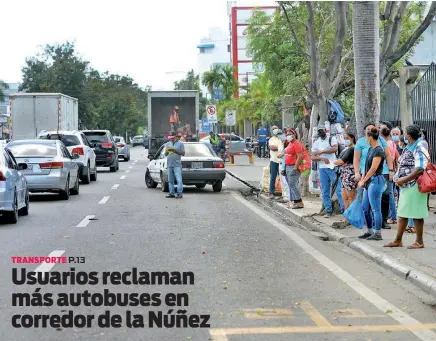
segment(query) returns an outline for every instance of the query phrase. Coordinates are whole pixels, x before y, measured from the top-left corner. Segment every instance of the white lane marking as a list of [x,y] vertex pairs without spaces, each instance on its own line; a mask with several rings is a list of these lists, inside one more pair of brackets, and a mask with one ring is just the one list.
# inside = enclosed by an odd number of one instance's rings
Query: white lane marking
[[91,219],[95,218],[95,216],[93,215],[88,215],[77,225],[75,226],[78,227],[86,227],[89,223]]
[[99,202],[98,204],[104,204],[109,200],[110,196],[104,196]]
[[131,171],[129,170],[124,171],[127,173],[128,173]]
[[[57,263],[50,263],[42,262],[35,270],[35,272],[41,272],[45,273],[50,271],[54,266]],[[58,257],[62,256],[65,252],[65,250],[54,250],[54,251],[50,253],[47,257]]]
[[[338,265],[309,244],[296,233],[292,231],[289,227],[279,222],[265,213],[264,212],[235,193],[231,193],[234,198],[257,214],[266,221],[277,228],[285,234],[300,247],[326,268],[360,295],[384,313],[390,310],[389,316],[401,324],[405,326],[421,323],[400,309],[396,307],[384,299],[347,272]],[[415,335],[422,340],[436,340],[436,333],[428,329],[419,331],[408,329]]]
[[132,166],[127,167],[130,169],[131,169],[134,167]]
[[111,190],[114,190],[118,188],[119,186],[119,184],[114,184],[111,188]]
[[126,178],[127,177],[124,175],[119,178],[122,180]]

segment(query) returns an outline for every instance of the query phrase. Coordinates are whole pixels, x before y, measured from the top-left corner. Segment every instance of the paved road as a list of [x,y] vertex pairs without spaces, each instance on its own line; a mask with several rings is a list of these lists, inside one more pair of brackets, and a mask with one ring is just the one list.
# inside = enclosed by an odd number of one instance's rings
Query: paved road
[[[287,225],[240,196],[236,190],[244,187],[232,179],[226,179],[223,193],[213,193],[211,189],[187,189],[183,200],[166,199],[160,189],[147,189],[144,184],[144,171],[147,162],[143,148],[137,147],[132,150],[132,161],[122,164],[118,173],[100,172],[97,182],[81,186],[80,196],[72,196],[68,203],[51,196],[32,196],[30,216],[21,218],[18,225],[0,225],[1,242],[0,317],[5,322],[0,330],[0,340],[63,340],[148,340],[276,341],[285,340],[436,340],[436,315],[435,302],[425,294],[339,244],[321,241],[309,233]],[[11,280],[12,256],[45,256],[50,254],[85,258],[85,264],[56,264],[50,272],[67,271],[74,265],[76,271],[121,272],[133,270],[155,272],[194,272],[194,285],[105,285],[101,284],[36,286],[32,285],[14,286]],[[187,307],[168,307],[165,303],[160,307],[135,306],[131,307],[12,307],[11,296],[13,292],[33,293],[40,286],[43,293],[80,294],[86,290],[100,294],[106,289],[113,293],[161,293],[161,298],[170,293],[188,294],[190,301],[184,302],[185,295],[178,296]],[[100,315],[106,310],[122,315],[124,326],[126,310],[144,317],[145,328],[98,328],[95,324],[90,328],[19,328],[12,328],[11,319],[15,314],[66,314],[72,309],[75,315]],[[211,328],[149,328],[149,311],[166,313],[172,309],[174,317],[181,308],[187,310],[187,315],[210,315]],[[19,265],[31,271],[37,269],[37,264]]]

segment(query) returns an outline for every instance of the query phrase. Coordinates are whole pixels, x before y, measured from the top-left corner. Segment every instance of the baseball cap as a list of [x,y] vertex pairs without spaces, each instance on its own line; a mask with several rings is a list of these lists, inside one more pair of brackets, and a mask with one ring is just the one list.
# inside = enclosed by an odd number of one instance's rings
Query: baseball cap
[[180,107],[176,106],[175,105],[174,110],[179,110],[179,108]]
[[318,125],[317,130],[326,130],[325,125]]
[[391,130],[393,129],[393,125],[388,121],[380,121],[380,123],[385,125]]

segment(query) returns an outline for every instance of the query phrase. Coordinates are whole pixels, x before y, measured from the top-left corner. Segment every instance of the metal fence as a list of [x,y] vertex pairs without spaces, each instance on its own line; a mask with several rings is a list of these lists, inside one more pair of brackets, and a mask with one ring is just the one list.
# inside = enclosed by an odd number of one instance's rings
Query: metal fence
[[412,108],[413,122],[423,129],[427,131],[427,136],[432,160],[436,160],[436,146],[435,148],[436,140],[436,66],[433,62],[412,91],[411,98],[412,96]]
[[395,126],[401,126],[400,113],[400,97],[399,86],[393,81],[387,85],[382,93],[382,97],[380,111],[380,120],[385,121],[389,121]]

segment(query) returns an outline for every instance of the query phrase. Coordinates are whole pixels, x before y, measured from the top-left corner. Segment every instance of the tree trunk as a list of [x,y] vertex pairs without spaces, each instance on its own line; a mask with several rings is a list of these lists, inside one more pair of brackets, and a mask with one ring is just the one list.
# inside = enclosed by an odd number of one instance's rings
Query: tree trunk
[[355,84],[355,102],[356,124],[357,133],[359,137],[364,136],[364,126],[369,123],[378,123],[380,116],[380,88],[379,51],[379,3],[366,1],[362,2],[356,1],[354,3],[352,23],[353,21],[353,48],[354,52]]

